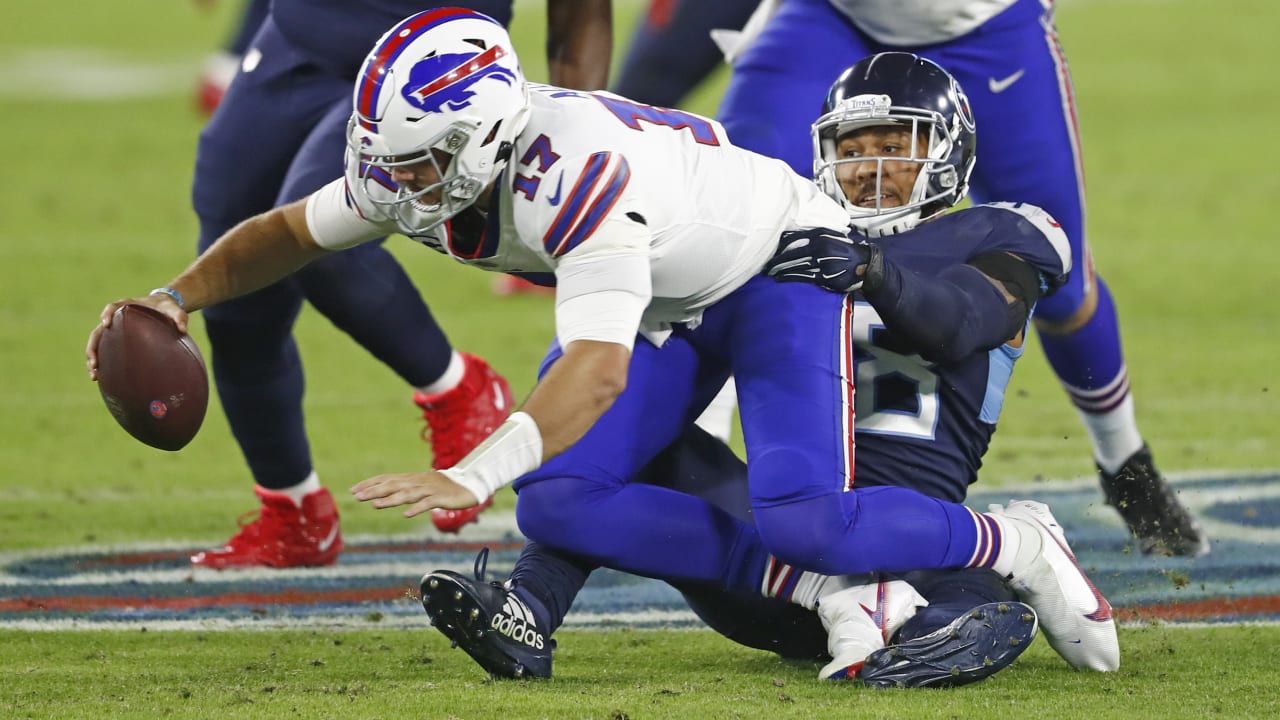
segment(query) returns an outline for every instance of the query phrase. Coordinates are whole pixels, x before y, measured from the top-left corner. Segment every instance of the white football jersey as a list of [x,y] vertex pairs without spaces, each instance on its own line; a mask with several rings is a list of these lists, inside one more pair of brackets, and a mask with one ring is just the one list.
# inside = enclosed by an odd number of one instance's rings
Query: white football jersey
[[[472,208],[426,235],[410,236],[462,262],[492,271],[555,272],[557,283],[557,331],[562,343],[581,338],[630,343],[638,329],[659,344],[672,323],[696,322],[704,309],[758,274],[785,230],[821,226],[845,230],[848,214],[810,181],[793,173],[784,163],[730,145],[718,122],[682,111],[646,106],[608,93],[571,91],[548,86],[532,86],[532,110],[484,216]],[[356,170],[349,161],[348,178],[327,185],[308,200],[308,226],[320,245],[336,249],[399,230],[384,209],[347,190]],[[618,302],[619,290],[640,302]]]

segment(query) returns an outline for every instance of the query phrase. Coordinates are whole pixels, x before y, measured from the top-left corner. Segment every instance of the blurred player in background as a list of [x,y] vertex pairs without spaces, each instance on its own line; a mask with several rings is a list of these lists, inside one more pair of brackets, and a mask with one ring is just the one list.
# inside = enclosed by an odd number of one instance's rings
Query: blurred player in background
[[[878,278],[874,249],[847,244],[848,211],[782,163],[732,146],[714,120],[637,104],[616,96],[526,84],[510,39],[499,23],[483,15],[451,8],[410,16],[387,32],[366,59],[355,90],[346,175],[301,200],[254,217],[231,230],[163,289],[104,307],[86,348],[90,376],[96,376],[98,340],[121,304],[145,304],[169,315],[181,331],[192,312],[256,290],[333,250],[365,243],[395,229],[463,263],[486,270],[555,273],[557,341],[544,362],[540,379],[523,406],[454,467],[374,476],[352,488],[356,498],[381,508],[404,506],[408,518],[439,508],[470,508],[515,481],[520,529],[530,539],[630,572],[783,597],[811,607],[830,590],[830,575],[984,566],[1008,577],[1057,649],[1083,666],[1109,669],[1118,663],[1115,627],[1106,604],[1076,564],[1048,507],[1023,500],[982,513],[902,487],[853,487],[852,298],[803,283],[780,283],[759,274],[781,244],[789,252],[835,240],[851,254],[840,275],[855,290],[857,266]],[[736,378],[746,441],[753,526],[694,496],[628,481],[682,433],[731,372]],[[1014,321],[1029,285],[1004,289],[976,267],[955,274],[956,292],[1006,307],[1005,320]],[[886,269],[883,283],[910,285],[896,294],[906,306],[935,301],[951,313],[966,306],[941,284],[912,282]],[[926,356],[1010,330],[998,319],[958,336],[951,330],[925,338]],[[1065,272],[1068,264],[1046,237],[1034,266],[1052,276]],[[1006,221],[1054,233],[1038,211],[1010,207]],[[950,195],[960,189],[953,169]]]
[[758,0],[726,0],[719,2],[699,2],[695,0],[652,0],[626,45],[626,53],[610,90],[638,102],[664,107],[679,107],[693,89],[724,63],[723,53],[712,38],[711,30],[743,28],[756,7]]
[[[507,416],[512,404],[507,382],[478,357],[454,350],[403,269],[379,241],[333,254],[264,289],[209,309],[205,314],[215,384],[234,435],[247,460],[261,503],[261,512],[222,547],[194,555],[193,564],[206,567],[327,565],[335,561],[342,548],[336,505],[314,470],[301,411],[305,379],[291,328],[305,300],[410,384],[426,421],[436,468],[453,465]],[[199,249],[202,254],[221,234],[254,215],[305,196],[342,175],[352,87],[367,51],[387,28],[425,4],[408,0],[275,0],[244,55],[239,72],[200,137],[192,194],[200,225]],[[548,53],[552,81],[569,87],[600,88],[606,82],[611,48],[611,13],[608,1],[548,0]],[[456,531],[483,510],[483,506],[458,511],[440,510],[432,518],[439,530]],[[477,0],[457,3],[485,11],[505,23],[511,18],[512,0]]]
[[[270,0],[246,0],[239,14],[233,31],[223,46],[207,56],[198,79],[196,102],[198,108],[204,115],[211,115],[221,101],[239,68],[245,54],[269,10]],[[211,6],[215,0],[195,0],[198,5]]]
[[[708,32],[708,28],[741,28],[756,7],[756,0],[720,0],[713,2],[694,0],[652,0],[626,44],[626,53],[617,76],[610,87],[611,91],[641,103],[674,108],[723,61],[722,53]],[[502,275],[494,279],[494,292],[501,296],[524,294],[552,296],[553,290],[534,281],[513,275]],[[729,393],[718,410],[704,422],[707,429],[719,437],[728,440],[733,408]]]
[[[1022,205],[988,205],[942,214],[963,199],[976,156],[973,121],[962,91],[942,68],[913,54],[887,53],[864,59],[837,78],[814,128],[819,182],[828,195],[840,201],[870,243],[858,249],[840,239],[815,238],[785,249],[771,262],[771,273],[783,279],[813,282],[840,293],[851,289],[856,303],[850,335],[857,384],[855,487],[901,486],[956,503],[964,499],[989,445],[1033,309],[1045,294],[1063,282],[1068,247],[1060,228],[1039,209]],[[688,582],[673,582],[707,624],[739,643],[793,657],[829,657],[820,678],[859,679],[872,685],[939,686],[975,682],[1008,665],[1025,647],[1035,627],[1009,606],[1015,597],[998,576],[986,569],[906,572],[900,580],[847,578],[837,591],[793,600],[817,611]],[[507,583],[485,585],[478,569],[476,581],[446,570],[428,574],[421,585],[423,602],[434,624],[496,677],[550,676],[552,636],[596,563],[590,551],[569,556],[532,541],[521,555]],[[699,496],[750,523],[746,466],[724,446],[693,429],[645,468],[635,480]],[[1078,667],[1112,668],[1067,642],[1063,656]],[[522,618],[511,607],[529,609]]]
[[[807,129],[815,108],[819,107],[829,79],[853,58],[888,49],[916,52],[946,67],[968,91],[982,133],[983,159],[973,172],[973,200],[1023,201],[1043,208],[1061,223],[1071,243],[1075,271],[1066,287],[1045,300],[1036,313],[1036,325],[1045,354],[1087,428],[1106,501],[1117,509],[1143,552],[1190,556],[1208,553],[1208,539],[1153,463],[1152,453],[1140,434],[1122,350],[1116,306],[1105,283],[1096,273],[1086,237],[1084,179],[1074,97],[1066,59],[1054,24],[1052,0],[951,0],[929,3],[891,0],[764,0],[729,53],[734,68],[718,115],[734,144],[784,160],[806,177],[812,169]],[[682,51],[672,26],[663,64],[676,64],[671,57]],[[682,35],[741,26],[706,24],[699,28],[681,28]],[[710,18],[705,12],[684,14],[689,23]],[[700,67],[700,52],[690,49],[689,67]],[[736,2],[715,3],[725,15]]]

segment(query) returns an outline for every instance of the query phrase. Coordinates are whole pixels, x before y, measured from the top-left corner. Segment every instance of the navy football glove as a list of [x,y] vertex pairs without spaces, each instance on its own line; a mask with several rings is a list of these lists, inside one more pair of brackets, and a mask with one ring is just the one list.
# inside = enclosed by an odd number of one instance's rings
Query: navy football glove
[[797,281],[808,282],[837,293],[850,293],[862,288],[866,276],[857,274],[858,267],[869,263],[878,249],[864,242],[851,242],[848,237],[834,230],[820,227],[782,233],[778,251],[765,267],[766,274],[780,281]]

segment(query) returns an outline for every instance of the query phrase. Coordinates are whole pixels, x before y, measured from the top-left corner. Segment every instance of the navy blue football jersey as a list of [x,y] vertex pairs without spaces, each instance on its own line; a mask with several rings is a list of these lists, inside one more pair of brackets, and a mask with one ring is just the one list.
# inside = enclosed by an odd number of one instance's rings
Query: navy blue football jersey
[[[855,297],[854,328],[856,387],[856,445],[855,486],[892,485],[911,487],[931,496],[957,502],[963,501],[968,485],[974,482],[995,428],[1014,364],[1023,349],[1005,344],[949,364],[930,363],[904,346],[884,324],[873,307],[857,293]],[[1006,252],[1020,257],[1040,271],[1050,288],[1069,271],[1069,251],[1065,236],[1052,218],[1038,208],[1021,204],[998,203],[956,211],[901,234],[869,240],[883,249],[885,258],[904,270],[927,277],[986,253]]]
[[512,0],[455,0],[444,3],[423,2],[419,0],[272,0],[270,16],[282,34],[313,63],[354,78],[365,58],[382,35],[406,17],[433,7],[461,6],[486,14],[506,26],[512,17]]

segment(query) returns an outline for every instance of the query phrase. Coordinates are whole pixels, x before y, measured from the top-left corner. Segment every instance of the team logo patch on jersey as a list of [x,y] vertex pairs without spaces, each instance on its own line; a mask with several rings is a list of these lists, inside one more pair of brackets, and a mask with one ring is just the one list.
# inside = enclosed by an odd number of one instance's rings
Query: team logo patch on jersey
[[510,85],[516,81],[515,73],[496,62],[507,54],[500,45],[496,45],[483,52],[474,54],[456,53],[430,56],[416,63],[410,71],[409,78],[401,90],[402,95],[409,104],[427,113],[442,112],[446,109],[454,111],[468,107],[475,93],[471,88],[478,82],[486,78],[494,78]]

